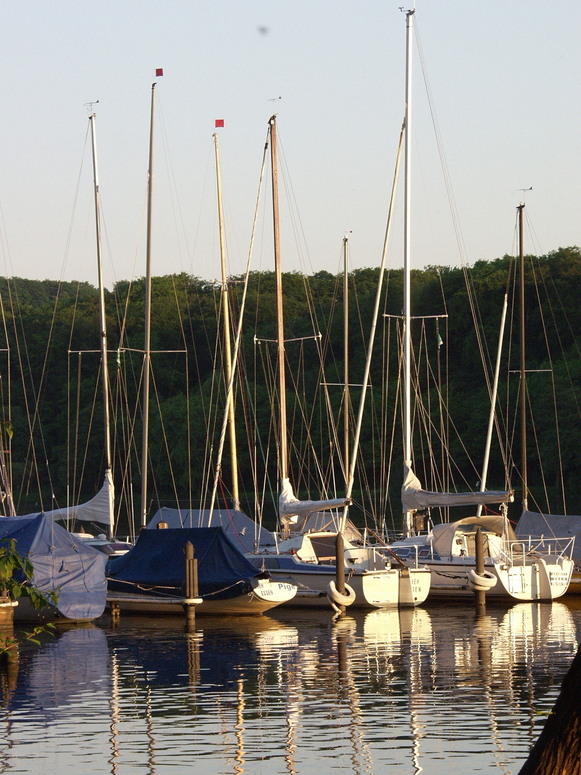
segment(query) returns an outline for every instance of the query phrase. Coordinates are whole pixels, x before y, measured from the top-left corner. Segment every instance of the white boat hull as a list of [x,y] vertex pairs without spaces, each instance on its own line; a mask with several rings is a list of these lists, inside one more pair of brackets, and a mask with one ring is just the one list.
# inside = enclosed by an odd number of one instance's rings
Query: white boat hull
[[[412,607],[423,603],[427,598],[430,587],[430,572],[424,568],[401,571],[393,568],[384,570],[362,571],[346,574],[346,582],[355,594],[355,600],[349,607],[367,609],[397,607]],[[330,572],[302,570],[275,569],[268,568],[272,578],[296,585],[298,589],[296,596],[282,605],[286,607],[330,607],[330,601],[328,595],[330,582],[335,581],[335,569],[330,567]]]
[[[541,558],[533,563],[521,565],[508,565],[502,562],[486,563],[485,569],[496,577],[496,582],[486,593],[487,597],[510,599],[520,601],[548,601],[557,599],[566,593],[570,582],[574,562],[565,558],[553,563]],[[430,598],[474,597],[474,592],[470,582],[470,571],[475,569],[475,564],[463,561],[429,560],[426,564],[432,573]]]

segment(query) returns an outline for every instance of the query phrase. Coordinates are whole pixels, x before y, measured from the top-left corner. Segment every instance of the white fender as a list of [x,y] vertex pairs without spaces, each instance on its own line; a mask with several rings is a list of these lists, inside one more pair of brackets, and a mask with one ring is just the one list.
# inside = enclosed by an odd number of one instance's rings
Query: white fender
[[486,570],[481,574],[477,574],[474,569],[470,569],[469,574],[469,586],[474,591],[482,591],[487,592],[496,584],[497,578],[492,572]]
[[349,606],[355,602],[356,598],[356,594],[352,587],[345,583],[345,594],[341,594],[336,587],[335,581],[331,580],[328,585],[328,589],[327,594],[332,604],[345,606]]

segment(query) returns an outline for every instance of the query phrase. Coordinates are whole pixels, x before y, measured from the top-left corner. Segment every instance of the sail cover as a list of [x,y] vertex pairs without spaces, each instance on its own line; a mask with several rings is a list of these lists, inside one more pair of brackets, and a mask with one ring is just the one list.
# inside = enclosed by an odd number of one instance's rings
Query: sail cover
[[472,505],[480,505],[513,501],[512,491],[482,491],[451,493],[442,493],[423,490],[419,480],[410,467],[406,467],[404,481],[401,493],[402,502],[404,513],[432,507],[438,507]]
[[279,514],[281,521],[285,524],[296,523],[299,517],[307,515],[312,513],[335,508],[340,508],[349,505],[350,500],[346,498],[342,498],[329,500],[311,501],[302,501],[296,498],[291,485],[289,479],[281,479],[281,491],[279,497]]
[[113,527],[114,497],[114,487],[111,472],[107,471],[103,485],[101,489],[93,498],[84,504],[74,505],[44,512],[46,516],[54,520],[77,520],[82,521],[95,522]]
[[262,578],[264,574],[248,561],[242,553],[233,545],[220,527],[208,528],[190,528],[143,530],[132,549],[124,555],[110,558],[107,567],[109,590],[145,594],[169,596],[173,595],[182,596],[184,592],[185,578],[184,546],[191,541],[198,563],[198,579],[199,593],[202,598],[219,599],[229,599],[251,590],[254,579]]
[[106,601],[106,585],[105,568],[107,556],[80,540],[42,513],[36,516],[18,517],[3,517],[0,521],[0,543],[6,543],[12,539],[16,540],[16,550],[31,561],[34,571],[33,582],[36,588],[46,594],[55,591],[58,595],[58,600],[54,607],[66,618],[78,620],[95,619],[104,612]]

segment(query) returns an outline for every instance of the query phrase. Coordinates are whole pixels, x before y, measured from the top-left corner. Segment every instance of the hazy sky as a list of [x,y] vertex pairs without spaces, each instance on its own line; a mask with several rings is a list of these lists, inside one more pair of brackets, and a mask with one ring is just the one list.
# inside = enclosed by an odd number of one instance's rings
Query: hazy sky
[[[379,262],[398,135],[403,115],[405,18],[397,2],[367,0],[79,0],[3,2],[0,28],[3,86],[0,132],[1,274],[38,278],[96,280],[87,102],[96,101],[100,180],[105,228],[105,283],[144,275],[145,209],[150,88],[157,67],[165,68],[158,85],[153,274],[183,271],[209,279],[219,276],[212,135],[216,118],[224,119],[220,145],[230,270],[240,274],[245,264],[268,116],[277,112],[284,184],[297,206],[294,215],[282,204],[283,262],[286,269],[339,271],[342,238],[349,230],[352,267],[376,266]],[[415,17],[421,50],[415,49],[413,257],[414,266],[492,259],[512,251],[515,210],[524,190],[534,239],[527,249],[538,254],[580,243],[581,5],[578,0],[549,3],[543,0],[418,0]],[[459,251],[424,83],[427,74],[465,249]],[[257,240],[255,269],[271,268],[271,251],[264,213]],[[402,263],[398,229],[390,256],[392,266]]]

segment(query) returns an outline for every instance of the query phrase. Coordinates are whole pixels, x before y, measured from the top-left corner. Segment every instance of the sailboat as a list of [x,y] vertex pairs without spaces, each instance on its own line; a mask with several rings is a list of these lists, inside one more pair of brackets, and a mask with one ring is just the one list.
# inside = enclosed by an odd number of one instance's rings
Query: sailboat
[[14,611],[14,621],[36,621],[85,622],[98,618],[105,610],[107,588],[105,575],[106,555],[86,544],[59,524],[54,522],[44,513],[34,515],[6,517],[0,518],[0,544],[7,545],[14,541],[17,552],[30,560],[33,568],[32,584],[50,601],[44,608],[35,609],[26,597],[20,597]]
[[[279,430],[278,435],[279,494],[278,505],[279,531],[276,535],[263,530],[263,540],[247,556],[256,566],[269,571],[274,579],[284,580],[298,584],[298,593],[285,605],[300,606],[350,606],[368,608],[418,605],[426,599],[429,588],[429,576],[424,569],[409,568],[398,561],[394,565],[385,553],[367,545],[362,534],[345,516],[350,497],[319,500],[301,500],[296,497],[289,475],[288,435],[286,417],[286,374],[282,274],[279,221],[276,115],[269,119],[269,139],[271,163],[274,255],[276,294]],[[342,587],[343,566],[345,579],[344,591]]]
[[[404,539],[391,544],[393,550],[405,560],[416,558],[430,568],[432,575],[431,597],[453,597],[472,596],[475,590],[485,591],[487,595],[522,601],[552,600],[564,594],[570,582],[572,566],[571,558],[555,543],[542,548],[537,544],[531,546],[514,534],[507,517],[507,504],[514,497],[510,491],[485,491],[440,493],[425,490],[413,470],[411,428],[411,309],[410,256],[411,107],[412,103],[411,77],[412,61],[411,57],[414,10],[407,10],[406,15],[406,66],[405,169],[404,255],[404,471],[401,497],[404,516]],[[422,517],[433,509],[447,509],[454,506],[468,506],[478,508],[486,504],[500,504],[500,516],[476,516],[434,525],[428,533],[418,534],[416,530],[416,516]],[[484,573],[476,571],[476,543],[478,530],[484,535]]]
[[105,473],[102,487],[95,496],[85,503],[68,505],[61,508],[47,510],[43,513],[51,519],[64,522],[67,528],[75,524],[89,524],[103,526],[104,533],[95,536],[83,530],[75,534],[78,538],[108,554],[126,551],[130,547],[129,543],[116,540],[114,536],[114,503],[115,499],[112,466],[109,383],[107,348],[107,332],[101,245],[101,213],[96,134],[96,114],[92,111],[89,116],[91,139],[95,220],[96,251],[98,280],[100,329],[101,379],[103,414]]
[[[186,543],[191,542],[198,558],[200,594],[196,607],[196,614],[227,615],[252,615],[262,613],[291,599],[296,593],[296,586],[288,582],[273,579],[250,563],[221,527],[197,527],[173,529],[167,523],[157,520],[154,531],[143,529],[134,547],[124,555],[110,560],[107,567],[109,593],[108,599],[119,611],[164,614],[176,613],[183,609],[186,580],[185,564],[182,560]],[[155,82],[152,86],[149,151],[146,286],[143,410],[141,521],[142,529],[147,527],[148,438],[149,413],[149,388],[151,365],[150,339],[151,313],[151,252],[154,112],[155,104]]]
[[562,551],[569,551],[573,558],[573,568],[568,592],[581,593],[581,516],[571,515],[557,515],[546,513],[540,513],[529,510],[528,499],[529,495],[527,461],[527,392],[525,330],[524,320],[525,298],[524,265],[524,202],[518,206],[519,261],[520,321],[520,410],[521,436],[522,502],[522,513],[516,527],[516,534],[522,540],[526,540],[532,546],[544,548],[547,544],[561,547]]

